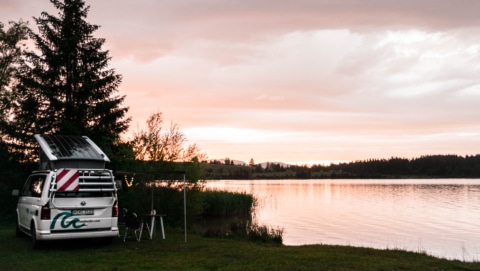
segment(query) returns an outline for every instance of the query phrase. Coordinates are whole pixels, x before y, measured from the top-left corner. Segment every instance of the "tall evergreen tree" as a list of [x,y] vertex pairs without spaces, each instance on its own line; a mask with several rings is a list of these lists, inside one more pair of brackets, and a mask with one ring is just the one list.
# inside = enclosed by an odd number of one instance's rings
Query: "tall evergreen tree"
[[120,107],[125,97],[116,94],[122,79],[121,75],[116,74],[115,70],[108,67],[110,61],[109,52],[101,49],[105,39],[95,38],[92,34],[100,27],[85,22],[89,9],[82,0],[49,0],[59,12],[58,17],[42,12],[40,17],[34,19],[39,29],[39,34],[29,31],[30,38],[35,42],[38,51],[30,51],[26,53],[27,64],[22,68],[15,112],[15,119],[9,132],[10,146],[18,152],[24,154],[31,150],[33,145],[33,134],[38,133],[55,133],[71,135],[87,135],[109,152],[113,148],[121,133],[128,129],[130,118],[126,118],[128,107]]
[[12,116],[12,112],[13,90],[18,82],[17,80],[16,80],[19,68],[23,60],[23,54],[25,43],[23,43],[27,38],[28,27],[26,22],[21,21],[17,22],[9,22],[9,28],[4,30],[4,24],[0,21],[0,113],[0,137],[3,138],[2,133]]

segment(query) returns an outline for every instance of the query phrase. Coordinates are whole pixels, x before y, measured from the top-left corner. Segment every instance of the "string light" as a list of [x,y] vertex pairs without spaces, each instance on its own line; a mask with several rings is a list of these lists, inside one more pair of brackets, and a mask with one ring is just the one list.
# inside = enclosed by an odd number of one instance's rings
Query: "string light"
[[127,176],[128,175],[124,175],[125,181],[127,185],[127,187],[129,187],[133,186],[134,178],[134,177],[133,175],[129,183]]

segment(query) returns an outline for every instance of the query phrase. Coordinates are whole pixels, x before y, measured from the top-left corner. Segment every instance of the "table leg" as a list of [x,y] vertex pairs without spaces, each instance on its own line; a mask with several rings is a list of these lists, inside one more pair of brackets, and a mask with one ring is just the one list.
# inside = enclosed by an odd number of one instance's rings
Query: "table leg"
[[155,226],[155,216],[152,216],[151,219],[151,223],[150,234],[150,238],[152,241],[154,232]]
[[163,239],[165,239],[165,235],[163,221],[163,217],[161,216],[159,216],[161,226],[162,234]]

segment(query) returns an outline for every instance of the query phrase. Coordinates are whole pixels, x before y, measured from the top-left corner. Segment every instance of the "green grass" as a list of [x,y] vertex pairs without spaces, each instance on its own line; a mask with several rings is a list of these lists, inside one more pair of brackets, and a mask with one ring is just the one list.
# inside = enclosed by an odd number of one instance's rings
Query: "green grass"
[[296,247],[265,244],[247,241],[217,238],[208,238],[193,234],[188,234],[188,243],[184,242],[183,230],[167,229],[165,241],[159,238],[152,241],[146,240],[137,243],[131,239],[124,243],[117,239],[110,245],[101,245],[93,241],[73,241],[52,243],[40,250],[31,249],[28,237],[15,238],[12,224],[0,224],[0,270],[90,270],[232,270],[465,270],[480,270],[480,262],[469,263],[439,259],[422,254],[408,252],[397,250],[380,250],[339,246],[313,245]]

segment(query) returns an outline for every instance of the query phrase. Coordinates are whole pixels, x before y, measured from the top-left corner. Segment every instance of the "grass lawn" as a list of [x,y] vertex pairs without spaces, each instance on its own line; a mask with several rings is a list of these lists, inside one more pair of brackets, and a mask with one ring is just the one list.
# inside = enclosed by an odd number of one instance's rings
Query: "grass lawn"
[[31,249],[28,237],[16,238],[14,234],[14,225],[10,224],[0,224],[0,270],[90,270],[202,270],[389,270],[480,270],[480,262],[471,263],[458,261],[450,261],[431,257],[426,255],[396,250],[380,250],[342,246],[311,245],[298,247],[261,244],[247,241],[203,237],[192,233],[188,234],[188,243],[184,242],[183,230],[167,229],[166,240],[161,240],[161,234],[157,234],[157,238],[152,241],[145,239],[138,243],[131,239],[124,243],[117,238],[111,245],[103,245],[93,240],[86,240],[49,243],[44,248],[37,250]]

